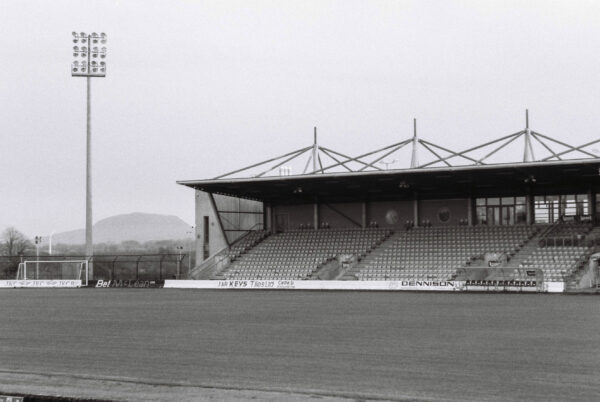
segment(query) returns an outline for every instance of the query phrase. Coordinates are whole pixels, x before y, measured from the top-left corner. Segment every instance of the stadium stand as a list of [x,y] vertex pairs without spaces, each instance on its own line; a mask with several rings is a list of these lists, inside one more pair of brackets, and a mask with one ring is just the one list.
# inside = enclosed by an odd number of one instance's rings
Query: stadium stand
[[345,255],[351,255],[359,261],[392,234],[391,230],[377,229],[344,229],[340,230],[326,229],[324,230],[308,230],[290,231],[269,236],[249,250],[239,255],[238,259],[216,275],[213,279],[260,280],[275,279],[280,280],[309,279],[324,265]]
[[456,279],[457,270],[478,266],[483,260],[483,256],[490,253],[506,256],[506,261],[501,265],[515,271],[511,279],[527,280],[527,270],[538,270],[544,273],[544,281],[567,281],[579,271],[594,250],[593,246],[595,239],[600,239],[600,227],[593,228],[589,223],[562,222],[552,225],[474,226],[420,227],[394,233],[390,230],[374,228],[362,229],[345,229],[295,230],[272,235],[267,231],[253,231],[232,245],[228,253],[232,263],[212,276],[212,279],[245,280],[288,280],[319,279],[315,274],[329,263],[342,267],[343,256],[351,257],[352,262],[337,275],[337,279],[354,280],[433,280],[442,281]]
[[[597,284],[598,257],[593,254],[600,249],[600,212],[600,193],[596,183],[600,170],[600,157],[583,149],[600,142],[600,138],[577,147],[530,130],[528,125],[521,131],[456,152],[418,138],[415,132],[412,138],[353,157],[318,145],[316,130],[311,145],[213,178],[177,182],[196,191],[197,236],[196,248],[204,253],[204,260],[190,276],[197,279],[291,279],[404,281],[409,280],[454,280],[460,282],[515,282],[517,276],[527,276],[526,283],[563,282],[539,287],[539,291],[562,291],[570,285],[588,287]],[[396,166],[390,170],[383,160],[406,146],[412,148],[410,166]],[[230,234],[244,232],[258,227],[275,234],[246,240],[231,247]],[[511,156],[524,155],[522,160],[507,162],[496,154],[517,139],[523,139],[523,153],[510,150]],[[418,151],[420,144],[432,161],[419,164]],[[300,173],[291,175],[291,160],[297,162]],[[544,148],[534,156],[531,139]],[[567,149],[557,153],[552,149],[557,143]],[[373,288],[383,284],[370,283],[358,285]],[[344,230],[349,224],[363,229]]]
[[538,228],[534,226],[477,226],[473,227],[463,226],[441,227],[415,228],[399,235],[391,245],[386,248],[383,252],[351,271],[359,280],[400,280],[406,278],[436,280],[449,280],[456,274],[457,269],[468,266],[472,260],[480,258],[486,253],[493,253],[504,254],[509,258],[536,234]]

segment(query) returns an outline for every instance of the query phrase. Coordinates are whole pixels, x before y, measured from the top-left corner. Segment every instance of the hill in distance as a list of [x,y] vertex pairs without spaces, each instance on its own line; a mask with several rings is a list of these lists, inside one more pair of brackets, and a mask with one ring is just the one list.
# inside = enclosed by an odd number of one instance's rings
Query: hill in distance
[[[188,224],[178,217],[173,215],[166,215],[142,213],[132,213],[119,215],[103,219],[94,224],[93,229],[93,240],[95,244],[104,243],[118,243],[131,240],[137,241],[141,243],[149,241],[168,240],[193,239],[194,237],[192,226]],[[71,231],[63,232],[54,234],[52,238],[53,244],[81,244],[85,243],[85,229],[79,229]]]

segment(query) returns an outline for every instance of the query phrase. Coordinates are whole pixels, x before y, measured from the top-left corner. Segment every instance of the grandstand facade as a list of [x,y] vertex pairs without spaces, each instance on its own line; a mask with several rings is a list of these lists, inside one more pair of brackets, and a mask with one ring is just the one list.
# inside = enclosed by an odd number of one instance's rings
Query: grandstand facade
[[[317,144],[316,135],[313,145],[213,179],[181,181],[177,183],[193,188],[196,194],[196,239],[197,267],[190,273],[193,279],[241,280],[431,281],[437,283],[459,280],[473,286],[527,286],[539,290],[543,282],[561,282],[565,288],[580,286],[581,281],[597,282],[597,268],[588,270],[594,264],[599,221],[600,159],[585,148],[598,142],[572,146],[525,128],[521,131],[461,152],[456,152],[416,137],[416,121],[414,135],[407,140],[355,157],[351,157]],[[489,157],[519,142],[523,144],[523,161],[510,163],[487,162]],[[403,149],[409,150],[410,167],[389,169],[379,166],[384,159]],[[308,154],[302,174],[291,175],[288,165]],[[423,148],[435,159],[419,164],[419,147]],[[534,159],[535,145],[551,155]],[[258,174],[233,178],[252,169],[259,170]],[[584,158],[566,159],[577,152]],[[333,162],[329,165],[322,163],[326,157]],[[453,165],[457,159],[467,163]],[[475,157],[477,150],[485,155]]]

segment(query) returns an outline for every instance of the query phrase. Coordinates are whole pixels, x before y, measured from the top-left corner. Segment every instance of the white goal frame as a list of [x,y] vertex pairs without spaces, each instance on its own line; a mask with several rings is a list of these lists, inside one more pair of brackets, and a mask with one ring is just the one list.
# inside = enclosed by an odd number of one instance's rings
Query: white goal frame
[[[46,264],[51,263],[59,264],[64,263],[80,263],[77,278],[67,278],[69,279],[82,280],[82,286],[87,286],[89,277],[89,262],[86,260],[26,260],[26,261],[19,263],[16,280],[38,280],[35,274],[35,265],[42,263]],[[34,265],[33,272],[33,278],[27,278],[28,269],[28,265]],[[53,278],[51,280],[63,280],[65,279]],[[31,268],[28,270],[31,271]]]

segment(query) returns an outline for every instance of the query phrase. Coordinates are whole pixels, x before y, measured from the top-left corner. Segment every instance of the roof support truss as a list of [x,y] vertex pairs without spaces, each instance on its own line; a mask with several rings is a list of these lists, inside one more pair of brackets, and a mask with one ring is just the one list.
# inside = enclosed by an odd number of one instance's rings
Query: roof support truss
[[[276,164],[251,177],[262,177],[272,172],[276,169],[304,155],[309,151],[309,156],[301,174],[323,174],[341,169],[350,172],[360,172],[371,169],[380,171],[385,170],[377,166],[386,157],[398,151],[407,145],[412,144],[413,164],[416,159],[416,148],[418,143],[437,159],[415,167],[424,168],[439,164],[443,164],[449,167],[454,166],[450,161],[458,158],[476,165],[485,165],[488,159],[519,139],[524,138],[524,145],[523,162],[535,161],[533,143],[539,144],[538,151],[543,148],[543,155],[546,151],[551,155],[538,159],[538,161],[563,160],[564,155],[575,152],[579,152],[587,157],[598,158],[595,154],[584,149],[588,146],[599,143],[600,139],[578,146],[574,146],[539,133],[529,129],[529,120],[528,111],[526,111],[526,129],[469,148],[460,152],[456,152],[434,143],[416,137],[416,121],[414,122],[415,130],[413,137],[354,157],[349,156],[329,148],[319,146],[317,142],[316,127],[314,133],[314,141],[311,145],[219,176],[214,179],[221,179],[275,162]],[[495,146],[481,158],[472,154],[490,146]],[[324,165],[321,153],[335,163]],[[567,149],[560,151],[556,151],[550,144],[559,145]],[[449,154],[443,157],[444,153]],[[385,164],[391,164],[396,161]]]

